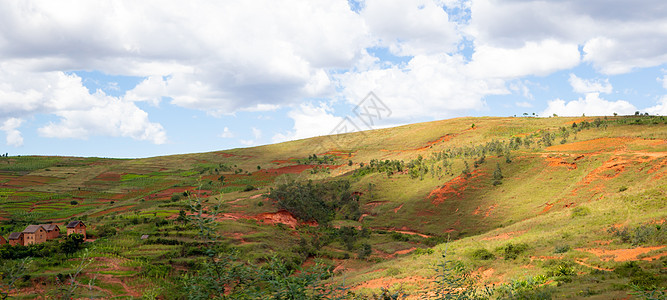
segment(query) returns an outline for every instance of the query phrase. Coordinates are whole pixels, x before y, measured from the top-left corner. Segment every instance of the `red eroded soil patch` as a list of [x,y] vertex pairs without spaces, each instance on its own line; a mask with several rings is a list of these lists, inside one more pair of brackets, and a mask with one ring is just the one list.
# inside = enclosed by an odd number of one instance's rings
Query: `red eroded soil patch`
[[546,148],[547,151],[588,151],[592,152],[619,148],[623,146],[627,143],[633,140],[633,138],[605,138],[607,137],[590,140],[551,146]]
[[[546,156],[545,159],[548,163],[549,166],[554,167],[560,167],[560,166],[568,168],[570,170],[577,169],[577,164],[574,162],[570,163],[566,161],[565,160],[564,158],[560,157],[558,157]],[[579,156],[582,157],[584,156]]]
[[538,214],[543,214],[549,211],[554,205],[553,203],[546,203],[544,209]]
[[410,253],[417,249],[416,247],[414,247],[407,249],[403,250],[399,250],[394,253],[396,255],[402,255]]
[[620,173],[624,171],[626,167],[630,162],[622,158],[617,156],[612,158],[604,163],[603,165],[597,168],[592,171],[583,179],[581,183],[588,185],[592,182],[599,179],[611,179],[616,177],[620,175]]
[[261,213],[253,218],[257,220],[269,224],[278,224],[278,223],[286,225],[292,228],[296,228],[298,221],[291,213],[285,210],[279,210],[278,212],[272,213]]
[[401,204],[401,205],[394,209],[394,213],[396,213],[402,208],[404,204]]
[[418,286],[427,286],[431,283],[432,279],[427,278],[419,276],[409,276],[411,277],[399,278],[379,278],[366,281],[352,288],[354,290],[363,288],[368,289],[372,289],[389,288],[393,286],[398,284],[409,283],[414,284]]
[[591,248],[582,248],[574,249],[579,251],[592,253],[602,260],[607,261],[611,260],[620,262],[627,261],[638,260],[638,256],[652,251],[661,249],[666,246],[656,246],[654,247],[640,247],[628,249],[621,249],[611,250]]
[[479,177],[482,173],[475,170],[470,178],[466,178],[462,175],[454,178],[447,182],[441,187],[431,191],[427,197],[427,199],[430,199],[432,204],[437,206],[445,201],[445,200],[455,198],[461,198],[463,193],[466,189],[470,181],[475,178]]

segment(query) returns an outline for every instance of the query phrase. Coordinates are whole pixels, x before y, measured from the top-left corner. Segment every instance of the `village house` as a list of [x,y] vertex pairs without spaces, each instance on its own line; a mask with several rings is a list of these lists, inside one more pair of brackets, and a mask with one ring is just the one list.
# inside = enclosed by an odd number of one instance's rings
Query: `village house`
[[12,232],[8,237],[8,239],[9,245],[13,246],[18,245],[24,245],[24,234],[21,232]]
[[49,240],[57,238],[60,236],[60,229],[58,225],[52,224],[39,224],[46,230],[47,234],[47,240]]
[[24,245],[38,244],[47,241],[47,232],[45,228],[40,225],[28,225],[23,232],[24,236]]
[[75,233],[82,234],[86,239],[86,226],[82,221],[76,220],[77,221],[72,221],[68,223],[66,227],[67,229],[67,235],[70,235]]
[[7,242],[4,237],[0,236],[0,245],[8,244],[7,243]]

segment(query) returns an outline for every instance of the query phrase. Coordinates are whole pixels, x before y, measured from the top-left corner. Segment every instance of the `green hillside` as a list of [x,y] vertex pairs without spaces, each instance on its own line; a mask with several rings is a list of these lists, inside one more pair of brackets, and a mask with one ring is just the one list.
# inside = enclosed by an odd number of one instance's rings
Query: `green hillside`
[[89,240],[69,252],[65,239],[28,247],[0,246],[0,273],[3,279],[0,291],[17,298],[98,297],[181,299],[221,295],[228,298],[315,298],[322,291],[331,292],[328,298],[371,299],[394,295],[411,299],[442,296],[444,289],[456,294],[479,293],[468,298],[517,299],[581,298],[616,299],[666,297],[667,279],[667,178],[667,118],[641,115],[620,117],[538,118],[461,118],[332,136],[325,136],[264,146],[205,153],[135,159],[15,156],[0,157],[0,233],[5,238],[31,224],[55,223],[62,227],[70,220],[81,220],[88,225]]

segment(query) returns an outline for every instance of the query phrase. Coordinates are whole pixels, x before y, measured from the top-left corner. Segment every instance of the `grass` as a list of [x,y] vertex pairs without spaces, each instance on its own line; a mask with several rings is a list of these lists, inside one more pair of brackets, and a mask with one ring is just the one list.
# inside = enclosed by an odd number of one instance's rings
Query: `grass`
[[[661,119],[609,117],[602,127],[573,132],[571,122],[594,122],[595,118],[492,118],[488,117],[445,120],[331,137],[320,137],[252,148],[131,160],[54,157],[11,157],[0,159],[1,215],[14,221],[40,223],[50,220],[65,222],[72,218],[82,218],[92,227],[108,224],[118,229],[118,234],[91,243],[94,255],[120,260],[126,269],[122,271],[102,269],[100,275],[129,279],[149,287],[167,288],[168,284],[145,275],[146,265],[176,265],[188,267],[201,258],[201,254],[183,254],[185,250],[197,249],[198,231],[185,225],[163,219],[188,208],[185,200],[175,201],[152,196],[173,187],[182,188],[205,185],[209,204],[223,203],[224,212],[244,218],[215,222],[222,239],[219,247],[239,249],[241,260],[260,265],[271,255],[278,255],[291,262],[300,263],[307,258],[297,252],[301,237],[311,239],[318,233],[306,227],[291,228],[281,225],[269,225],[245,218],[278,210],[274,203],[256,195],[268,193],[273,186],[295,179],[321,181],[344,178],[352,181],[352,190],[358,192],[363,220],[335,220],[331,225],[370,228],[373,234],[357,243],[368,242],[374,251],[368,260],[356,260],[356,249],[349,252],[341,241],[332,241],[319,249],[316,255],[335,265],[343,264],[348,269],[332,278],[353,285],[375,279],[419,276],[431,280],[443,254],[462,261],[470,269],[491,272],[482,282],[519,283],[555,272],[561,263],[576,274],[564,276],[547,289],[556,297],[623,298],[631,280],[590,268],[617,269],[623,262],[608,261],[580,249],[628,249],[639,246],[657,246],[665,244],[653,236],[642,244],[635,244],[607,231],[614,225],[632,229],[667,219],[664,172],[667,131]],[[351,172],[372,159],[410,161],[420,155],[427,159],[435,152],[530,136],[537,142],[541,131],[560,134],[562,126],[571,134],[562,146],[559,135],[551,148],[535,144],[511,152],[512,163],[494,153],[486,153],[484,162],[475,170],[472,163],[478,157],[450,158],[452,173],[436,176],[432,171],[414,180],[407,174],[374,174],[353,178]],[[351,157],[337,160],[344,165],[330,172],[275,175],[268,170],[288,166],[298,159],[336,149]],[[657,275],[662,268],[660,261],[638,261],[639,268]],[[449,239],[450,243],[437,245],[430,249],[391,257],[397,251],[424,247]],[[100,286],[117,296],[126,294],[121,285],[99,282]],[[528,246],[513,259],[505,259],[509,244]],[[152,244],[139,238],[144,234],[167,241],[177,241],[178,245]],[[474,176],[462,182],[457,181],[466,161]],[[492,175],[498,164],[504,177],[495,187]],[[408,231],[434,236],[430,239],[394,231]],[[438,202],[428,196],[436,189],[443,189]],[[406,292],[414,293],[421,287],[405,284]],[[664,249],[643,254],[638,259],[660,254]],[[49,271],[65,271],[64,266],[52,266]],[[242,192],[248,184],[260,189]],[[216,179],[225,175],[224,186]],[[471,250],[486,250],[474,256]]]

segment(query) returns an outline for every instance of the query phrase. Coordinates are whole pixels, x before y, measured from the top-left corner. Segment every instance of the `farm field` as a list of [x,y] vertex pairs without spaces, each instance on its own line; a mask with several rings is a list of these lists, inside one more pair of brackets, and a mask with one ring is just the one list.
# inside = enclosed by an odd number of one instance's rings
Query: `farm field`
[[446,292],[490,299],[643,299],[667,297],[667,118],[643,115],[610,117],[544,118],[458,118],[334,136],[326,136],[250,148],[138,159],[20,156],[0,157],[0,235],[6,238],[11,232],[20,232],[29,224],[58,224],[63,230],[69,221],[80,220],[88,225],[88,239],[74,251],[64,251],[64,241],[51,241],[39,246],[20,247],[0,246],[0,273],[21,275],[10,282],[4,274],[0,292],[19,299],[80,298],[142,298],[176,299],[222,295],[232,299],[265,298],[295,288],[311,299],[325,292],[332,298],[355,299],[387,299],[392,296],[417,299],[442,296]]

